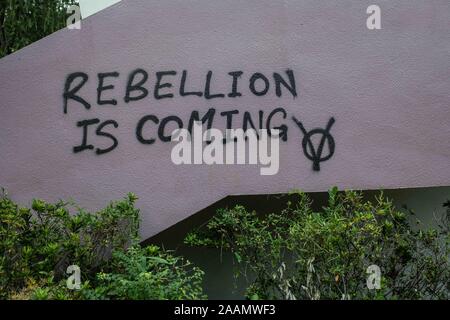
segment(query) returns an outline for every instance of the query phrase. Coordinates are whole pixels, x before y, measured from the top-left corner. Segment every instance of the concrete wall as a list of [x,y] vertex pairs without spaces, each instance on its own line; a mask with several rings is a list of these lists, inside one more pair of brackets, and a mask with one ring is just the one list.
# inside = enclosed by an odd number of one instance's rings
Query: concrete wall
[[78,0],[81,10],[82,17],[85,18],[98,12],[116,3],[120,2],[120,0]]
[[[81,30],[62,30],[0,60],[0,183],[16,201],[27,203],[35,196],[51,201],[71,198],[89,209],[97,209],[130,191],[140,195],[139,205],[143,213],[141,235],[146,239],[229,195],[284,193],[296,188],[311,192],[325,191],[331,186],[365,190],[442,186],[450,186],[450,115],[448,111],[450,79],[449,43],[448,39],[450,4],[447,0],[425,1],[381,1],[383,30],[368,30],[366,9],[371,2],[355,0],[341,1],[201,0],[189,2],[178,0],[159,1],[141,0],[125,0],[84,20]],[[242,127],[246,111],[256,123],[259,112],[263,111],[263,128],[284,125],[289,129],[280,146],[280,170],[275,176],[262,176],[258,166],[194,165],[175,165],[171,160],[172,143],[164,142],[158,132],[164,120],[176,115],[186,126],[195,110],[202,114],[211,109],[216,111],[213,128],[225,129],[225,112],[237,109],[232,127]],[[127,83],[136,68],[145,69],[150,77],[145,84],[150,93],[146,98],[131,102],[124,99]],[[212,93],[228,93],[232,86],[229,71],[243,71],[238,88],[242,96],[207,99],[207,72],[213,71]],[[77,93],[90,103],[91,109],[73,99],[65,101],[63,96],[77,85],[69,79],[78,71],[90,78]],[[174,70],[178,74],[164,79],[173,85],[161,91],[174,93],[174,98],[160,99],[152,94],[157,84],[156,72]],[[292,71],[296,84],[295,96],[283,86],[282,94],[276,94],[273,74],[277,73],[287,79],[288,69]],[[270,90],[260,96],[251,92],[251,79],[260,72],[270,78]],[[189,71],[189,89],[205,88],[205,95],[185,97],[179,94],[182,70]],[[158,118],[159,124],[147,121],[143,135],[157,138],[152,144],[138,139],[137,124],[150,115]],[[83,139],[83,120],[99,121],[86,132],[90,148],[75,151]],[[305,142],[311,142],[317,150],[321,136],[325,139],[323,154],[313,157]],[[118,146],[104,154],[97,153],[111,146],[112,140],[106,133],[115,135]],[[277,113],[270,125],[265,125],[269,115],[281,106],[287,114]],[[102,92],[99,76],[112,72],[103,85],[112,87]],[[96,101],[100,87],[104,99],[115,99],[118,103]],[[177,127],[172,121],[166,128],[166,134]],[[303,123],[301,129],[294,117]]]

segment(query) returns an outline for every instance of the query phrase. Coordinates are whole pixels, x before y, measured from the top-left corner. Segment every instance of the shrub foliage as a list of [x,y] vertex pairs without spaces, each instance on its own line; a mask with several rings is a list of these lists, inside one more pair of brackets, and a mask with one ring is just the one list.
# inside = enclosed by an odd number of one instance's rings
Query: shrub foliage
[[[91,213],[63,202],[52,204],[39,200],[34,200],[31,209],[20,207],[5,195],[0,198],[0,298],[7,299],[188,299],[204,298],[201,285],[203,272],[186,261],[154,246],[141,248],[138,241],[139,211],[134,205],[137,197],[130,193],[125,199],[111,203],[104,209],[96,213]],[[68,290],[66,282],[68,276],[65,271],[70,264],[80,266],[83,284],[80,291]],[[77,209],[75,214],[69,213],[73,209]]]
[[0,3],[0,58],[4,56],[12,53],[64,27],[68,16],[67,11],[67,6],[77,3],[73,0],[2,0]]
[[[364,201],[362,193],[350,191],[341,193],[334,187],[329,193],[328,205],[319,212],[312,211],[311,201],[306,194],[299,192],[296,201],[289,202],[283,212],[260,216],[240,206],[227,210],[223,209],[202,228],[189,234],[185,240],[189,245],[213,246],[231,250],[237,267],[236,274],[245,276],[249,282],[247,298],[282,299],[448,299],[450,274],[449,267],[449,224],[448,215],[441,220],[438,227],[426,230],[411,225],[412,211],[403,212],[398,210],[381,193],[374,202]],[[377,265],[381,270],[381,289],[369,290],[367,283],[367,267]]]

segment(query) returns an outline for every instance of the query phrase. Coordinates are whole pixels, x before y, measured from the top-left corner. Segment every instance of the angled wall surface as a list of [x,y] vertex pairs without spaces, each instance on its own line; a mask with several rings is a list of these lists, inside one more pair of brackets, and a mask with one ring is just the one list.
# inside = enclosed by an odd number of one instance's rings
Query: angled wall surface
[[[131,191],[139,195],[142,215],[142,237],[149,237],[228,195],[278,193],[297,188],[307,191],[325,191],[332,185],[355,189],[397,188],[450,185],[450,42],[448,38],[450,7],[448,0],[422,1],[379,1],[382,11],[382,30],[366,29],[366,9],[371,3],[357,0],[341,1],[282,1],[256,0],[188,1],[174,0],[166,1],[130,0],[121,2],[83,21],[81,30],[62,30],[0,61],[0,183],[15,200],[26,203],[35,196],[51,201],[71,198],[89,209],[97,209]],[[231,118],[233,127],[242,127],[247,113],[257,127],[261,118],[262,126],[287,128],[285,140],[280,142],[280,167],[277,175],[262,177],[258,166],[196,165],[174,165],[171,160],[172,143],[163,141],[178,124],[176,116],[186,128],[195,110],[201,117],[214,108],[213,127],[224,129]],[[149,91],[147,97],[134,101],[124,100],[130,77],[137,68],[147,71],[148,78],[131,78]],[[179,95],[183,70],[187,70],[186,91],[199,91],[203,95]],[[172,71],[161,78],[159,95],[174,94],[172,98],[156,99],[157,72]],[[319,138],[324,138],[324,150],[311,159],[310,141],[318,153]],[[76,95],[84,99],[85,103],[72,99],[64,100],[64,94],[77,87]],[[206,99],[207,74],[211,71],[209,95],[223,93],[224,97]],[[278,73],[285,81],[278,95],[273,74]],[[252,93],[251,85],[254,74],[263,74],[270,83],[264,95],[264,78],[257,76]],[[93,148],[74,151],[74,147],[82,145],[83,133]],[[113,150],[100,154],[95,150],[108,150],[114,141],[112,134],[119,144]],[[141,129],[141,140],[137,135],[137,128],[142,119],[147,119]],[[77,77],[70,83],[70,76],[85,74],[88,78]],[[228,73],[243,71],[238,79]],[[301,122],[307,132],[303,132],[293,117]],[[318,128],[315,137],[304,138]],[[134,97],[143,91],[134,90]]]

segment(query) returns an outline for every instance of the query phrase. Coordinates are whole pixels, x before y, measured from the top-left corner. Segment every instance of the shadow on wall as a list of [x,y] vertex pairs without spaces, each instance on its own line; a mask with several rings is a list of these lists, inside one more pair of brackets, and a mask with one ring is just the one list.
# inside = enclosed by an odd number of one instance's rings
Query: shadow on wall
[[[147,244],[156,244],[170,250],[176,250],[177,254],[184,256],[205,271],[204,287],[209,299],[242,299],[246,285],[244,280],[235,281],[233,274],[233,263],[231,254],[217,249],[194,248],[183,245],[183,241],[188,232],[195,228],[200,226],[209,220],[219,208],[231,208],[237,205],[243,205],[249,210],[254,210],[259,213],[265,214],[282,210],[289,199],[289,195],[254,195],[250,196],[231,196],[221,200],[153,237],[143,242]],[[450,199],[450,187],[439,187],[437,188],[428,188],[385,190],[385,195],[392,200],[397,207],[401,209],[405,205],[416,213],[417,218],[421,220],[427,227],[434,224],[433,215],[439,215],[445,212],[442,204]],[[320,209],[327,202],[327,193],[311,193],[310,196],[313,201],[313,209]],[[379,191],[365,191],[364,195],[369,200],[379,193]]]

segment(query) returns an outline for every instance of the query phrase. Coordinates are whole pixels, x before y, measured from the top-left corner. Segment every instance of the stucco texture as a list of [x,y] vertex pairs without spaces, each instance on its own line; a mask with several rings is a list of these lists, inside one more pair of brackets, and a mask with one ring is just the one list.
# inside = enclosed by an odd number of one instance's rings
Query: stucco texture
[[[14,199],[26,204],[35,196],[47,200],[72,199],[88,209],[98,209],[130,192],[137,193],[142,216],[142,238],[149,237],[228,195],[281,193],[296,189],[324,191],[334,184],[341,188],[362,189],[397,188],[450,185],[450,2],[446,0],[377,1],[382,10],[382,30],[366,29],[366,9],[372,1],[349,0],[345,1],[201,0],[194,1],[174,0],[159,1],[135,0],[121,2],[83,21],[81,30],[62,30],[0,61],[0,183]],[[238,127],[246,110],[256,117],[261,109],[267,114],[277,107],[284,107],[288,118],[274,117],[274,124],[288,124],[288,141],[280,143],[280,170],[276,176],[261,176],[256,166],[173,165],[169,157],[173,144],[159,141],[145,146],[135,138],[136,125],[143,116],[154,114],[160,119],[176,114],[186,125],[193,109],[203,114],[210,108],[220,111],[241,110],[234,120]],[[292,115],[301,120],[307,129],[323,128],[332,116],[336,121],[331,130],[336,146],[334,156],[315,171],[302,151],[302,134],[291,119]],[[82,130],[75,125],[78,121],[93,118],[118,121],[119,128],[105,128],[119,140],[118,148],[108,153],[98,156],[92,151],[73,153],[72,148],[81,142]],[[180,73],[188,69],[190,87],[201,87],[209,70],[214,72],[214,91],[228,93],[230,86],[229,72],[239,70],[244,72],[240,81],[241,98],[208,99],[193,96],[181,97],[177,93]],[[248,78],[257,71],[269,76],[274,72],[284,73],[287,68],[294,71],[298,95],[295,99],[284,90],[282,97],[277,97],[272,90],[265,96],[253,96],[248,89]],[[63,92],[67,74],[84,71],[90,78],[80,92],[93,106],[88,110],[74,100],[69,102],[67,115],[63,111]],[[127,103],[123,100],[129,73],[136,68],[145,69],[150,74],[146,86],[151,93],[143,100]],[[153,96],[156,71],[177,70],[177,76],[172,79],[174,98],[157,100]],[[115,71],[121,76],[107,81],[116,87],[103,95],[118,100],[117,106],[96,104],[98,73]],[[91,128],[89,142],[106,148],[111,141],[95,134]],[[157,126],[149,122],[145,130],[147,136],[157,137]],[[225,119],[217,115],[213,126],[223,128]]]

